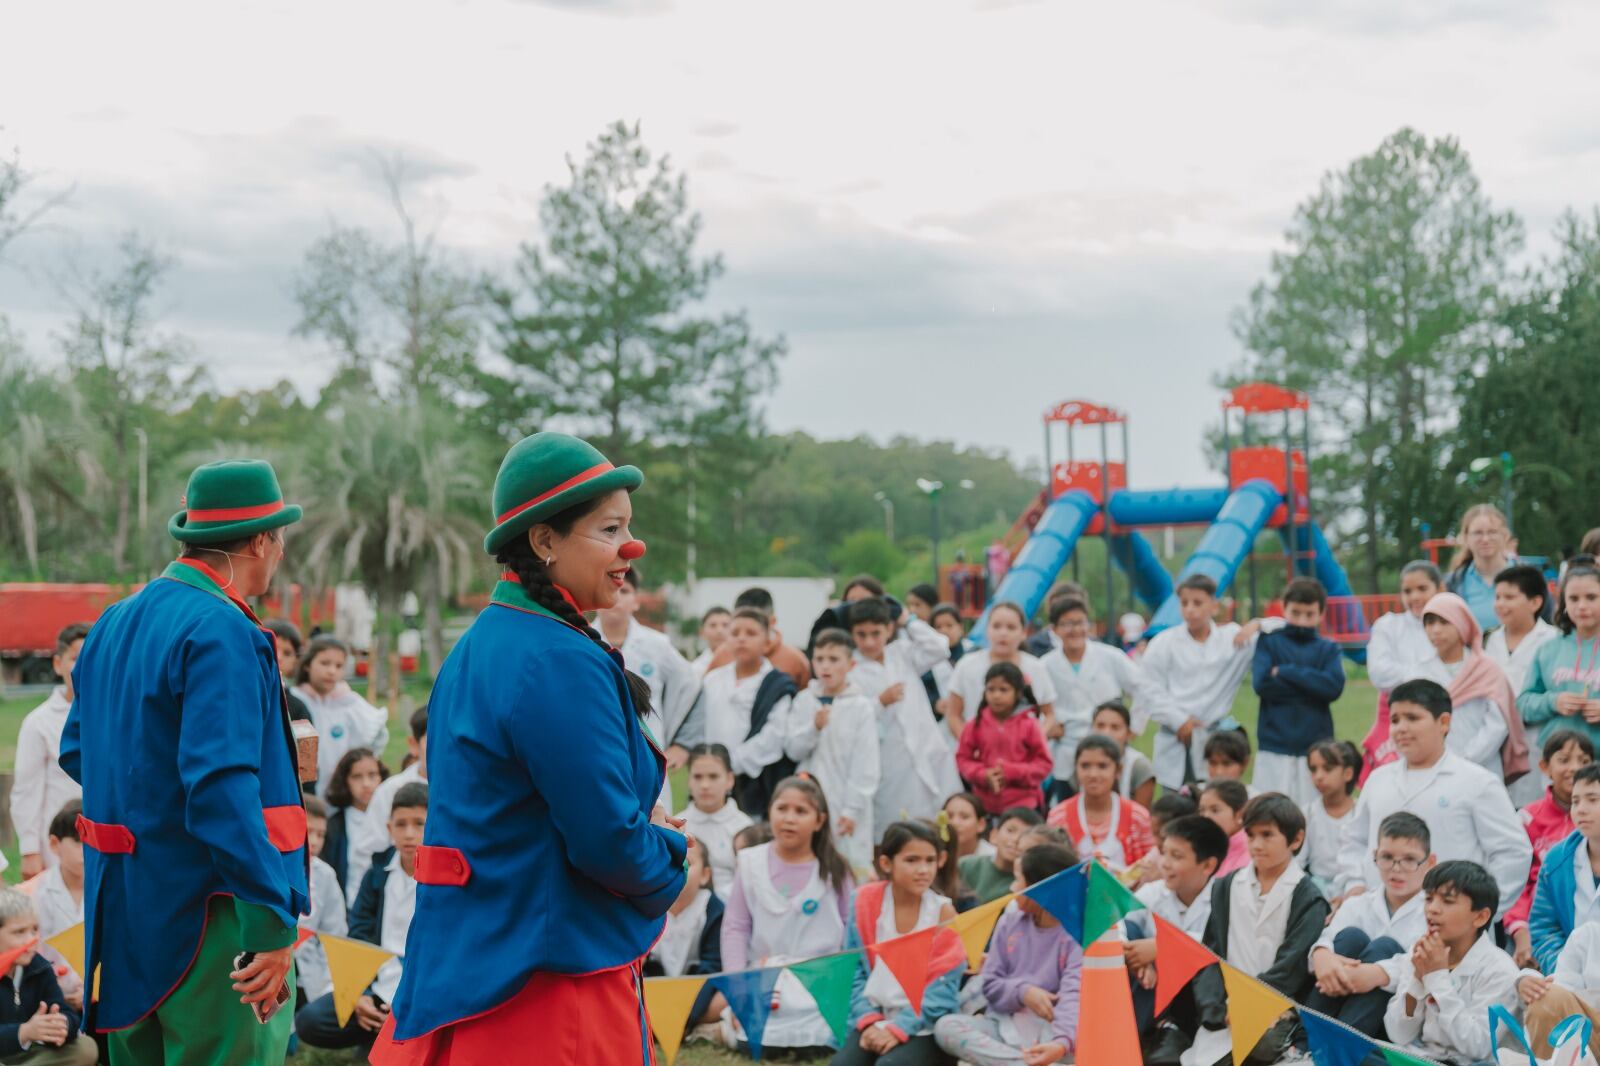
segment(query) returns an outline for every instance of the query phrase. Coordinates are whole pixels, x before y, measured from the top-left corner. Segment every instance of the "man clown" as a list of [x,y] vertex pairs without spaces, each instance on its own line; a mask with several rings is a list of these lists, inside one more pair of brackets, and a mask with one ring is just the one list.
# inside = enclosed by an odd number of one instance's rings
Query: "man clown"
[[[183,545],[179,558],[139,593],[108,608],[87,637],[72,675],[76,696],[62,736],[60,765],[84,787],[79,830],[84,847],[87,972],[99,967],[98,1002],[89,1007],[88,1024],[109,1036],[112,1064],[283,1062],[292,1021],[292,1001],[261,1024],[255,1010],[271,1005],[284,982],[293,989],[292,955],[298,916],[308,911],[306,831],[293,739],[279,679],[274,642],[243,599],[265,593],[284,554],[284,528],[300,519],[301,508],[286,504],[272,466],[257,460],[205,464],[191,474],[183,510],[169,522],[169,533]],[[235,957],[247,951],[254,957],[239,969]]]

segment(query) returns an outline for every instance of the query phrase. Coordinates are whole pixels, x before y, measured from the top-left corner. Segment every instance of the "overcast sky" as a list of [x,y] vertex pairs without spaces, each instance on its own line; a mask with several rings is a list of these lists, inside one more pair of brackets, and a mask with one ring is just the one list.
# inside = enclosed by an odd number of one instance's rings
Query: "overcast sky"
[[1083,397],[1130,412],[1134,486],[1208,483],[1199,444],[1220,398],[1209,380],[1241,357],[1228,320],[1263,273],[1293,209],[1320,180],[1403,125],[1462,139],[1491,198],[1523,215],[1537,253],[1560,211],[1600,201],[1600,5],[1529,0],[1188,0],[1118,4],[854,0],[775,4],[749,0],[201,2],[146,0],[130,4],[27,3],[9,10],[0,51],[0,146],[18,148],[43,190],[74,187],[70,200],[0,264],[0,305],[40,357],[51,357],[62,304],[48,278],[74,260],[95,263],[119,232],[137,227],[178,259],[166,310],[225,387],[263,386],[286,376],[310,395],[331,366],[315,346],[291,339],[290,279],[306,247],[334,222],[389,227],[372,153],[402,154],[411,164],[415,210],[475,264],[500,269],[536,230],[539,195],[612,119],[641,120],[646,142],[686,170],[709,248],[727,257],[716,303],[748,308],[759,331],[784,334],[791,344],[769,422],[826,436],[899,433],[1004,449],[1019,459],[1041,454],[1040,411],[1055,400]]

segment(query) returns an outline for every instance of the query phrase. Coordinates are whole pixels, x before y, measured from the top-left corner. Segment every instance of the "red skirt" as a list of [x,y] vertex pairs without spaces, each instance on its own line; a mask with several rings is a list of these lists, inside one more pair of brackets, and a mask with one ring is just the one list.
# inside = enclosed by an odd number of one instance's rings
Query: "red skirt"
[[535,973],[516,996],[486,1013],[448,1025],[404,1042],[392,1039],[395,1017],[389,1017],[368,1058],[374,1066],[474,1066],[522,1061],[561,1066],[586,1066],[596,1063],[655,1066],[637,968],[627,966],[590,975]]

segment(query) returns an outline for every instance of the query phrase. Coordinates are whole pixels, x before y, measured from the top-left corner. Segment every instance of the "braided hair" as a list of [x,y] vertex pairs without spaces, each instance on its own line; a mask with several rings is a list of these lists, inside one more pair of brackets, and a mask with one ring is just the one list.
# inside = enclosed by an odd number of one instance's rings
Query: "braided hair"
[[[498,563],[515,574],[527,595],[536,603],[587,636],[603,649],[609,650],[609,645],[550,579],[546,565],[536,556],[527,536],[517,536],[502,547],[496,558]],[[648,683],[631,670],[623,668],[636,713],[641,720],[651,714],[652,704]],[[601,498],[577,505],[549,518],[546,523],[561,536],[567,535],[577,520],[599,506]],[[664,747],[670,738],[660,738]]]

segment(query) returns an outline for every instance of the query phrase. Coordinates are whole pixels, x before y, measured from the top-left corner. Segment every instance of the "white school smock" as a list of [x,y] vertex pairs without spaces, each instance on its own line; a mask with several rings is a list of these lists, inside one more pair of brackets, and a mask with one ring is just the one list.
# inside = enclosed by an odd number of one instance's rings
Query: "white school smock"
[[1181,624],[1154,636],[1140,662],[1139,684],[1134,712],[1134,729],[1141,732],[1146,721],[1154,721],[1160,728],[1152,745],[1157,779],[1164,788],[1176,790],[1184,785],[1185,749],[1175,733],[1192,716],[1202,724],[1193,731],[1189,747],[1192,769],[1202,777],[1205,769],[1204,747],[1212,728],[1229,714],[1238,688],[1251,666],[1255,643],[1253,638],[1237,649],[1233,643],[1241,627],[1234,623],[1213,625],[1206,640],[1196,641]]
[[665,635],[630,618],[626,636],[618,648],[628,669],[645,681],[650,691],[652,713],[645,721],[663,751],[668,746],[687,717],[699,694],[701,679]]
[[667,913],[662,934],[648,954],[661,964],[666,977],[682,977],[690,965],[698,961],[700,941],[704,930],[707,909],[713,892],[702,887],[683,911],[677,914]]
[[345,753],[354,748],[368,748],[381,760],[389,738],[387,712],[370,704],[352,689],[348,683],[340,681],[326,697],[321,696],[308,684],[297,685],[293,691],[305,704],[319,735],[317,795],[326,801],[327,786],[338,763]]
[[1503,627],[1496,629],[1484,639],[1485,653],[1503,669],[1514,693],[1520,695],[1539,647],[1560,634],[1556,627],[1536,617],[1533,628],[1523,636],[1515,651],[1508,651],[1506,634]]
[[736,676],[736,663],[729,663],[709,672],[703,680],[702,687],[705,721],[705,742],[723,744],[730,752],[735,773],[753,777],[782,756],[787,717],[792,698],[783,696],[772,710],[762,730],[747,740],[756,697],[765,678],[774,669],[770,661],[763,659],[755,675],[741,679]]
[[1154,923],[1150,919],[1150,915],[1158,916],[1188,934],[1197,941],[1201,939],[1210,916],[1214,881],[1209,881],[1191,903],[1185,906],[1179,897],[1160,880],[1140,887],[1134,894],[1145,906],[1145,910],[1129,913],[1127,920],[1137,938],[1149,938],[1155,935]]
[[708,813],[691,804],[676,816],[686,821],[685,831],[704,845],[709,856],[713,882],[713,889],[719,898],[726,901],[732,888],[735,866],[733,839],[739,832],[754,822],[729,798],[719,811]]
[[[738,874],[753,923],[748,954],[749,965],[765,967],[839,952],[845,940],[845,925],[839,909],[837,888],[824,884],[815,861],[809,883],[799,892],[786,898],[772,881],[769,865],[770,843],[742,850],[737,857]],[[773,991],[778,1005],[769,1015],[762,1043],[768,1047],[800,1047],[833,1046],[836,1041],[829,1023],[823,1018],[812,996],[791,972],[785,968]],[[743,1030],[735,1020],[735,1032],[743,1039]]]
[[1074,667],[1059,646],[1039,659],[1051,679],[1055,695],[1053,706],[1055,720],[1062,725],[1064,732],[1060,738],[1049,742],[1054,760],[1053,776],[1059,780],[1069,780],[1074,776],[1076,746],[1090,731],[1095,708],[1105,702],[1133,695],[1138,687],[1138,667],[1123,651],[1092,639],[1086,646],[1081,662]]
[[[881,828],[905,817],[934,819],[945,798],[962,789],[948,730],[935,719],[920,677],[932,664],[947,657],[948,641],[920,620],[912,619],[885,649],[883,663],[873,662],[857,652],[850,680],[875,707],[879,744],[880,781],[874,799],[874,825]],[[902,699],[885,707],[878,698],[882,692],[896,682],[902,685]]]
[[[815,679],[795,698],[788,721],[784,752],[797,763],[797,772],[810,773],[826,796],[834,827],[834,841],[854,871],[872,870],[875,841],[874,801],[880,781],[878,715],[874,701],[867,698],[855,684],[849,684],[830,702],[827,726],[820,732],[815,725],[816,714],[823,706],[822,683]],[[848,837],[837,828],[840,818],[849,818],[855,825]]]
[[1339,887],[1342,893],[1357,884],[1365,884],[1370,892],[1383,890],[1372,856],[1377,849],[1379,824],[1390,814],[1403,810],[1421,817],[1429,825],[1434,852],[1441,862],[1456,859],[1470,860],[1486,868],[1500,888],[1501,902],[1495,917],[1503,915],[1525,889],[1532,858],[1531,843],[1499,776],[1447,750],[1431,769],[1412,771],[1402,759],[1377,768],[1369,777],[1341,837]]
[[[386,850],[389,845],[386,826],[374,828],[366,811],[352,806],[343,809],[344,813],[347,844],[345,890],[347,907],[353,907],[362,882],[377,851]],[[368,850],[362,844],[375,833],[382,833],[386,844],[381,848]]]
[[[1561,949],[1552,976],[1557,985],[1577,995],[1592,1007],[1600,1002],[1600,924],[1592,923],[1577,924]],[[1542,977],[1538,969],[1524,969],[1519,976]]]
[[1311,960],[1319,948],[1334,949],[1334,938],[1345,928],[1357,928],[1374,941],[1387,936],[1399,944],[1402,951],[1378,963],[1389,977],[1383,987],[1392,993],[1402,986],[1411,969],[1410,950],[1427,931],[1427,921],[1424,913],[1425,893],[1420,890],[1393,912],[1389,910],[1385,892],[1382,888],[1357,895],[1344,901],[1312,948],[1307,961],[1308,969],[1312,968]]
[[[919,910],[913,929],[901,932],[896,925],[893,886],[882,893],[876,931],[877,943],[881,944],[897,937],[938,925],[943,908],[952,904],[949,899],[930,889],[923,892],[919,904]],[[910,1001],[901,984],[880,954],[875,960],[863,989],[863,996],[884,1016],[892,1019],[899,1011],[910,1008]]]
[[[1496,946],[1493,935],[1481,935],[1455,968],[1432,971],[1420,981],[1408,963],[1401,986],[1394,994],[1383,1017],[1389,1040],[1405,1049],[1447,1062],[1480,1062],[1489,1060],[1493,1054],[1489,1023],[1489,1007],[1498,1003],[1517,1015],[1521,1004],[1516,989],[1517,967],[1508,954]],[[1415,1014],[1406,1015],[1407,994],[1415,1000]]]
[[402,975],[408,930],[414,915],[418,882],[403,869],[398,848],[387,866],[389,874],[384,886],[384,908],[381,922],[379,947],[395,956],[383,963],[372,983],[372,993],[387,1003],[392,1003]]
[[[1448,749],[1470,762],[1477,764],[1503,780],[1503,763],[1500,752],[1508,732],[1504,715],[1496,703],[1484,696],[1453,703],[1450,727],[1446,740]],[[1465,667],[1472,653],[1464,649],[1463,659],[1454,664],[1444,664],[1436,653],[1420,665],[1415,677],[1431,680],[1448,689],[1451,682]]]
[[351,847],[369,855],[388,849],[392,843],[388,829],[394,796],[404,785],[412,783],[426,784],[418,763],[414,762],[382,781],[374,793],[359,823],[352,825],[347,814],[347,837]]
[[[345,901],[334,870],[319,857],[312,857],[310,865],[310,913],[300,917],[299,928],[346,937],[348,930]],[[294,951],[299,985],[306,995],[308,1002],[327,994],[332,990],[332,982],[324,947],[319,939],[313,936]]]
[[[985,676],[993,661],[989,649],[981,648],[965,654],[956,665],[951,681],[952,694],[960,696],[963,702],[962,716],[964,721],[973,721],[984,702]],[[1041,660],[1024,651],[1019,653],[1019,667],[1030,687],[1040,708],[1054,704],[1058,696],[1052,675]]]
[[1370,627],[1367,649],[1367,670],[1372,684],[1381,691],[1388,691],[1404,681],[1416,676],[1419,665],[1436,654],[1421,619],[1408,611],[1387,613],[1375,620]]
[[10,795],[11,816],[16,833],[20,855],[39,854],[46,867],[54,867],[58,861],[48,844],[50,823],[64,805],[82,796],[82,788],[59,765],[60,739],[71,705],[64,686],[57,685],[43,702],[27,714],[21,724],[16,741],[14,780]]
[[1355,812],[1353,806],[1342,816],[1336,819],[1328,813],[1320,795],[1302,808],[1306,819],[1305,843],[1297,859],[1310,875],[1319,882],[1320,887],[1329,888],[1339,880],[1339,855],[1343,829]]

